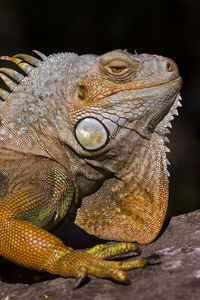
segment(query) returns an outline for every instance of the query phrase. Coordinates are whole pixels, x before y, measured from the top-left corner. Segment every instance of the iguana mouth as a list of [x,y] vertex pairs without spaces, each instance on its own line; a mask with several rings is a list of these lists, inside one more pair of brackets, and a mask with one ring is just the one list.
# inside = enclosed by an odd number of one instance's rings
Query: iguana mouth
[[[165,81],[165,82],[157,80],[157,82],[155,81],[153,81],[149,83],[147,81],[141,80],[141,85],[139,80],[138,82],[138,86],[137,84],[135,88],[133,89],[137,90],[140,90],[157,87],[165,85],[169,85],[170,83],[170,85],[176,82],[180,82],[180,88],[182,83],[182,79],[179,74],[177,77],[172,79],[172,80]],[[132,90],[132,88],[128,89],[126,90]]]

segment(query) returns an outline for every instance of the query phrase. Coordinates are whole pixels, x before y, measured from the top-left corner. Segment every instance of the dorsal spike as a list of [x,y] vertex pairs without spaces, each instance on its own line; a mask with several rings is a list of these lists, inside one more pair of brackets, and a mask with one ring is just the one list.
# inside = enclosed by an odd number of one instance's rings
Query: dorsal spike
[[42,60],[44,60],[48,57],[46,55],[41,52],[36,50],[31,50],[38,55]]
[[4,100],[6,100],[7,97],[10,93],[0,88],[0,97]]
[[18,65],[18,67],[22,69],[24,72],[24,73],[28,75],[30,71],[34,69],[34,67],[25,62],[20,62]]
[[3,73],[7,74],[8,75],[17,81],[20,82],[24,77],[23,75],[12,69],[6,68],[0,68],[0,72]]
[[22,60],[14,57],[6,56],[0,56],[1,61],[2,60],[5,60],[10,61],[16,64],[17,66],[21,61],[22,63]]
[[16,83],[15,83],[5,75],[2,73],[0,73],[0,77],[10,89],[12,92],[17,85]]
[[14,55],[14,57],[19,58],[29,63],[34,66],[38,66],[38,65],[40,61],[40,60],[30,55],[22,54],[18,54]]
[[3,56],[1,56],[0,59],[10,61],[14,63],[20,68],[27,74],[33,69],[34,69],[34,67],[30,65],[29,64],[24,62],[20,59],[15,57]]

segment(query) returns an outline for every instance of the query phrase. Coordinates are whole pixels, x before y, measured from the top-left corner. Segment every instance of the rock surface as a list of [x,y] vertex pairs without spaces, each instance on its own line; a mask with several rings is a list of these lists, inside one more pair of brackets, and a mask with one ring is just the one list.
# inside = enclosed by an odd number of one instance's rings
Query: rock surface
[[2,265],[0,272],[1,279],[0,284],[0,300],[30,300],[79,299],[88,300],[92,299],[97,300],[108,300],[129,299],[146,300],[157,299],[162,300],[185,299],[189,299],[193,300],[200,299],[200,210],[191,213],[174,217],[165,223],[165,227],[159,238],[149,245],[140,245],[143,257],[153,254],[159,254],[161,263],[150,265],[143,269],[139,269],[127,272],[130,280],[130,285],[125,285],[117,284],[109,280],[98,279],[92,277],[79,289],[73,290],[74,280],[50,276],[46,274],[32,271],[21,268],[9,263]]

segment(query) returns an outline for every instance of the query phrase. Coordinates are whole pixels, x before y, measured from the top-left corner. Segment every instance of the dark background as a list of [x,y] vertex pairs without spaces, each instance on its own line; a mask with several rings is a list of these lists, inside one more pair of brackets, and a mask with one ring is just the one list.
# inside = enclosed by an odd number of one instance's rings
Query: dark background
[[30,53],[31,49],[36,49],[47,54],[67,51],[82,54],[88,53],[101,54],[114,49],[126,49],[131,52],[158,54],[170,57],[175,60],[179,67],[183,80],[182,100],[183,108],[179,110],[180,116],[174,120],[170,146],[171,152],[168,157],[171,163],[170,170],[170,197],[168,215],[174,215],[200,208],[200,190],[199,186],[200,172],[200,63],[200,0],[180,0],[122,1],[72,1],[61,1],[43,0],[39,1],[11,0],[0,0],[0,55],[13,55],[17,53]]

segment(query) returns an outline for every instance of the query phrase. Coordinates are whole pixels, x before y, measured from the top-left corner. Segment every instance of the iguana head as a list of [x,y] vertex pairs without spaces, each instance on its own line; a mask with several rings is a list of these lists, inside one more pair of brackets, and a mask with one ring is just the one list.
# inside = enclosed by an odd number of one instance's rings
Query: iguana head
[[144,138],[149,139],[159,123],[169,112],[180,90],[181,84],[181,79],[176,64],[170,59],[155,55],[141,54],[143,55],[133,55],[123,51],[114,51],[99,57],[89,56],[81,56],[77,68],[77,88],[72,99],[69,104],[69,116],[70,124],[74,130],[75,136],[82,149],[77,149],[81,154],[96,153],[104,152],[113,147],[123,139],[132,131],[136,134]]

